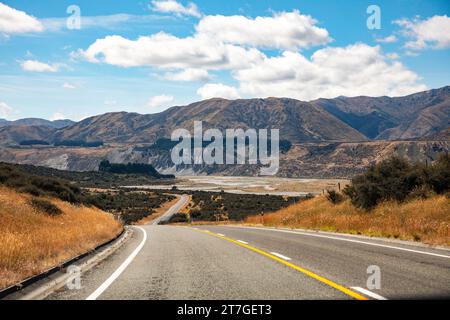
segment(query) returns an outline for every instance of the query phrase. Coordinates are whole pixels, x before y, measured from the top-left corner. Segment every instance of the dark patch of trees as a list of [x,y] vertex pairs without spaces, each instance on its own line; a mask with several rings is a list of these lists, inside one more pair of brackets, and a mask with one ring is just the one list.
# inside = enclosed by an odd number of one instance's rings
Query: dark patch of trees
[[432,194],[442,194],[450,192],[450,156],[447,154],[441,154],[438,159],[433,164],[429,165],[421,163],[412,164],[402,158],[394,156],[370,167],[366,172],[352,179],[352,183],[345,188],[344,192],[351,200],[354,205],[365,209],[371,209],[381,202],[388,200],[393,200],[401,202],[411,198],[426,197]]
[[102,160],[99,166],[99,171],[120,174],[138,174],[147,175],[158,179],[163,178],[174,178],[174,175],[166,175],[160,174],[151,164],[133,163],[121,164],[111,163],[106,160]]
[[59,146],[78,147],[99,147],[104,145],[103,141],[94,141],[90,142],[79,140],[61,140],[63,141],[58,141],[54,143],[55,146]]
[[38,145],[50,145],[47,141],[41,140],[24,140],[19,143],[21,146]]

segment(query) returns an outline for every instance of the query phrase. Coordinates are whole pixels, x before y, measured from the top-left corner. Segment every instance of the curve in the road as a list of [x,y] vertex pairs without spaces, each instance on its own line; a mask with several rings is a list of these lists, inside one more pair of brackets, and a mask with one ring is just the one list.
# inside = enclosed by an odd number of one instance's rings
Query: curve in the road
[[128,266],[138,254],[144,246],[147,239],[147,233],[143,228],[139,227],[134,227],[140,230],[143,234],[143,238],[141,242],[138,246],[128,257],[115,271],[107,280],[90,295],[85,300],[96,300],[125,270]]

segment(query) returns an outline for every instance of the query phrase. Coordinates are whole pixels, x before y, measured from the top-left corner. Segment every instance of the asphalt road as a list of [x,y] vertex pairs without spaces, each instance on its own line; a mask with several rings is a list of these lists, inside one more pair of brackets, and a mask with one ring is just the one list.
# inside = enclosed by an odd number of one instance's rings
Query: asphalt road
[[164,214],[159,217],[151,222],[152,225],[157,225],[162,222],[166,222],[170,220],[170,218],[189,202],[189,196],[185,195],[182,195],[178,202],[167,210]]
[[[402,243],[333,234],[230,226],[199,226],[195,228],[179,226],[157,225],[146,225],[141,227],[134,227],[133,237],[112,255],[97,266],[81,276],[81,289],[63,289],[51,295],[48,299],[367,299],[450,298],[450,251],[412,245]],[[379,271],[380,289],[367,289],[368,269]],[[183,197],[177,205],[182,205]]]

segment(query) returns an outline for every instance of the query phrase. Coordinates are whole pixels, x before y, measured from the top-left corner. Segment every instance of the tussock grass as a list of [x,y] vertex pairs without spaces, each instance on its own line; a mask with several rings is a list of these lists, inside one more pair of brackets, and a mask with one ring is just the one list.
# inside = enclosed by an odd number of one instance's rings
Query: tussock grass
[[37,274],[62,262],[94,248],[98,245],[111,239],[122,230],[121,224],[115,220],[113,216],[98,209],[74,205],[60,200],[44,198],[61,210],[62,214],[55,216],[50,215],[31,204],[32,195],[22,194],[5,187],[0,187],[0,288],[6,287],[30,276]]
[[296,204],[264,216],[251,216],[246,218],[245,223],[250,224],[261,224],[267,226],[274,226],[309,229],[384,237],[388,237],[406,240],[420,241],[428,244],[439,245],[450,245],[450,200],[444,195],[425,199],[418,199],[403,203],[391,201],[380,203],[371,211],[355,208],[348,199],[338,204],[332,204],[322,195],[309,200],[302,201]]

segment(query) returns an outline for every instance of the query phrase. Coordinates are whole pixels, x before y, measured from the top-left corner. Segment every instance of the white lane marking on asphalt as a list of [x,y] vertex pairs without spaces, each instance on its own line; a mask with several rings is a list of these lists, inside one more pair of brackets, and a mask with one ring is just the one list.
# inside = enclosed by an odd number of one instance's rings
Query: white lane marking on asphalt
[[143,228],[139,227],[134,228],[140,229],[143,233],[143,238],[141,242],[138,246],[127,258],[114,272],[113,274],[90,295],[85,300],[95,300],[113,283],[134,259],[140,251],[144,245],[147,239],[147,233]]
[[289,261],[292,259],[288,257],[283,255],[276,252],[270,252],[271,254],[280,258],[284,260]]
[[249,243],[241,240],[238,240],[236,241],[244,244],[248,244]]
[[351,289],[358,291],[361,293],[378,300],[388,300],[388,299],[384,297],[366,289],[359,287],[351,287]]
[[267,231],[272,231],[288,233],[304,235],[308,236],[324,238],[336,240],[356,243],[387,248],[416,253],[434,256],[450,259],[450,256],[434,253],[417,250],[410,249],[399,247],[374,243],[363,241],[344,238],[316,234],[306,233],[308,232],[293,231],[276,229],[272,229],[253,227],[236,227],[238,228],[255,229]]
[[220,233],[218,233],[216,234],[222,237],[225,237],[225,235]]

